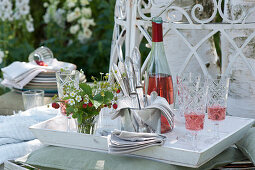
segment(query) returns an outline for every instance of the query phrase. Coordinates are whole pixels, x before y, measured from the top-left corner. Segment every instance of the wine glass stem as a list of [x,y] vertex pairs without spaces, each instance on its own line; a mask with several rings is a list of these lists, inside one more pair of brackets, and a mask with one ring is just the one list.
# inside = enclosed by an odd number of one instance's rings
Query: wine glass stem
[[197,150],[198,149],[197,146],[197,131],[193,131],[192,134],[192,144],[193,150]]
[[218,139],[216,140],[220,139],[219,130],[219,122],[215,122],[214,126],[215,130],[215,139]]
[[66,115],[67,121],[67,132],[70,132],[70,118],[67,116]]

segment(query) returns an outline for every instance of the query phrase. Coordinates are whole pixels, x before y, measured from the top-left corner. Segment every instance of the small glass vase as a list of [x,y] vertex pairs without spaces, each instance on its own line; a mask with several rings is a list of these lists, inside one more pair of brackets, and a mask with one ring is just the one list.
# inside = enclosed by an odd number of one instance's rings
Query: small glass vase
[[96,125],[98,116],[92,116],[94,117],[87,118],[83,117],[82,120],[83,121],[79,123],[77,119],[76,118],[77,132],[79,133],[90,134],[94,134],[96,129]]

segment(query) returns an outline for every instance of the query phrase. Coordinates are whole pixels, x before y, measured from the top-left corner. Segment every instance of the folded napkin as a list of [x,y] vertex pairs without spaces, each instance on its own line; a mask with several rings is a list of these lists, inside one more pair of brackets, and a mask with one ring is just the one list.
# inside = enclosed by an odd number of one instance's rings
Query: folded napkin
[[[126,97],[118,100],[118,108],[114,113],[112,117],[112,119],[114,119],[120,116],[121,117],[126,117],[123,119],[127,122],[121,122],[124,124],[121,126],[125,128],[123,130],[129,131],[136,132],[138,131],[139,127],[137,129],[137,125],[141,127],[145,127],[150,130],[148,131],[154,133],[158,132],[160,133],[158,124],[160,120],[161,114],[167,119],[172,129],[174,125],[174,115],[173,111],[168,103],[165,98],[163,98],[159,96],[148,96],[148,106],[145,106],[147,107],[140,109],[142,110],[132,108],[132,102],[130,98]],[[128,112],[126,111],[129,110]]]
[[13,160],[26,155],[36,150],[41,148],[43,146],[41,142],[37,139],[36,139],[29,141],[25,141],[18,143],[14,143],[1,146],[0,147],[0,164],[8,160]]
[[59,61],[57,59],[53,59],[52,63],[48,66],[41,66],[31,63],[21,62],[17,61],[4,68],[2,68],[4,79],[2,82],[2,84],[8,87],[14,87],[20,89],[21,89],[27,84],[35,77],[40,73],[43,72],[50,71],[55,72],[63,68],[70,70],[75,70],[76,68],[77,67],[73,64]]
[[14,159],[25,155],[36,149],[38,149],[42,144],[37,140],[35,140],[35,138],[33,134],[29,129],[29,127],[40,122],[47,120],[57,115],[59,111],[55,109],[46,107],[47,106],[44,106],[40,107],[34,108],[24,111],[25,112],[20,112],[11,116],[0,116],[0,164],[7,160],[12,159]]
[[166,138],[164,135],[157,134],[153,133],[141,133],[122,131],[116,130],[112,132],[112,133],[108,138],[108,149],[109,153],[121,154],[122,153],[128,153],[147,148],[153,146],[158,146],[163,145]]

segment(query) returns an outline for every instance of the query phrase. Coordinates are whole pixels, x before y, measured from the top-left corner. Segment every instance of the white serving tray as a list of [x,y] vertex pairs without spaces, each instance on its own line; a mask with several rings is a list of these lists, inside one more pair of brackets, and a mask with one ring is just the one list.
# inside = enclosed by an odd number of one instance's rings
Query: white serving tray
[[[170,164],[178,165],[197,168],[207,162],[243,137],[248,130],[252,125],[254,121],[253,119],[226,116],[226,120],[221,123],[220,130],[220,139],[214,143],[210,142],[213,135],[212,129],[212,123],[206,118],[204,130],[198,134],[198,146],[197,150],[193,150],[191,144],[191,140],[186,140],[183,136],[187,135],[187,131],[186,131],[183,123],[176,121],[174,130],[171,132],[166,134],[167,140],[163,146],[156,146],[145,149],[128,154],[126,155],[131,156],[140,157]],[[72,148],[94,151],[104,152],[108,152],[107,141],[107,137],[96,136],[72,132],[66,133],[66,120],[63,116],[59,116],[33,126],[30,128],[36,137],[44,144]]]

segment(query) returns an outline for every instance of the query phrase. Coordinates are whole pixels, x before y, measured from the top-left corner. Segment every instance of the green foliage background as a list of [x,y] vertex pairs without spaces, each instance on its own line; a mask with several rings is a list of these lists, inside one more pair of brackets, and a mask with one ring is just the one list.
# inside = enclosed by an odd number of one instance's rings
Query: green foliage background
[[[79,43],[78,41],[74,41],[71,45],[68,45],[70,35],[69,30],[64,30],[54,23],[44,24],[43,16],[46,11],[43,5],[44,2],[48,2],[48,0],[30,0],[31,14],[34,20],[35,31],[32,34],[23,29],[17,30],[13,33],[14,27],[6,27],[5,24],[0,24],[0,49],[1,47],[1,43],[6,41],[8,38],[5,49],[8,51],[8,57],[0,64],[0,68],[8,65],[15,61],[28,61],[28,56],[33,50],[42,45],[49,47],[54,52],[54,57],[60,60],[70,62],[76,64],[79,69],[83,69],[89,81],[92,75],[98,77],[100,76],[98,72],[108,72],[113,28],[114,24],[114,12],[115,0],[90,0],[90,6],[92,10],[92,17],[97,25],[92,28],[93,33],[92,37],[84,44]],[[150,51],[145,46],[146,42],[144,39],[140,48],[143,62]],[[214,39],[219,57],[221,53],[220,46],[219,34],[215,34]],[[10,30],[7,35],[5,30]],[[216,18],[216,22],[220,22],[220,20]],[[60,2],[64,4],[64,0]],[[0,86],[0,94],[2,93]],[[207,1],[200,0],[206,3]],[[1,77],[1,70],[0,72],[0,79]]]
[[92,10],[92,17],[95,21],[96,25],[92,28],[93,34],[91,38],[84,44],[79,43],[78,41],[73,41],[72,45],[68,45],[67,43],[69,39],[69,30],[65,30],[61,28],[57,25],[52,23],[46,25],[43,20],[43,16],[45,13],[45,9],[42,4],[48,0],[34,1],[30,1],[31,12],[34,22],[35,32],[27,34],[22,32],[22,30],[16,32],[14,38],[10,39],[8,43],[8,47],[6,48],[9,52],[8,56],[2,66],[6,66],[14,61],[28,61],[28,55],[36,48],[42,45],[49,47],[54,53],[54,57],[60,60],[69,62],[73,63],[77,65],[78,69],[83,69],[88,78],[92,75],[99,76],[99,72],[108,72],[108,68],[110,57],[110,52],[113,28],[114,24],[114,10],[115,0],[94,0],[90,1],[90,6]]

